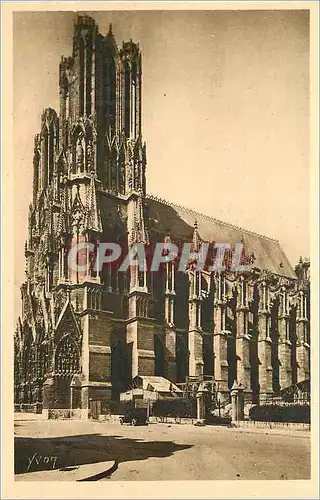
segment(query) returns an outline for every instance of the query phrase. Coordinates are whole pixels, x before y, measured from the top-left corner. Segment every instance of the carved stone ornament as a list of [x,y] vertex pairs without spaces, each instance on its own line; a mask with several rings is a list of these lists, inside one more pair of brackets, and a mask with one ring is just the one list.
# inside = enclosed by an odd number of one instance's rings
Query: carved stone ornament
[[66,335],[66,336],[62,338],[58,345],[56,350],[55,361],[55,371],[59,374],[71,374],[78,373],[80,369],[79,356],[78,350],[76,345],[70,335]]
[[90,172],[94,169],[94,152],[93,143],[91,139],[88,141],[87,150],[87,171]]
[[84,137],[82,132],[80,132],[77,138],[76,147],[76,164],[78,169],[82,171],[83,170],[84,162],[84,149],[83,145],[84,141]]

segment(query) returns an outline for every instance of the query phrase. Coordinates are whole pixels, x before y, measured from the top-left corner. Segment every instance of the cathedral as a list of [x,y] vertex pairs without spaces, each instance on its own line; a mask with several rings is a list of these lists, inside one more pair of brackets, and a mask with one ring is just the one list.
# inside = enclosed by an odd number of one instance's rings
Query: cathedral
[[[61,57],[59,77],[60,111],[48,108],[43,111],[39,132],[34,139],[33,174],[33,199],[29,207],[27,240],[25,244],[26,278],[21,287],[22,309],[14,335],[15,403],[43,403],[43,408],[78,409],[86,417],[92,400],[118,400],[121,393],[131,388],[133,379],[138,376],[159,376],[178,384],[192,378],[212,377],[222,399],[227,400],[235,380],[244,387],[246,401],[259,401],[299,382],[309,381],[310,375],[310,294],[309,261],[301,258],[294,270],[277,241],[149,195],[146,188],[147,153],[141,130],[142,64],[140,46],[131,40],[118,47],[111,28],[105,36],[101,35],[94,20],[87,16],[78,16],[74,28],[72,57]],[[231,244],[224,256],[224,268],[219,272],[198,269],[191,261],[185,272],[180,272],[174,261],[165,263],[156,273],[149,270],[120,272],[114,263],[104,265],[100,270],[88,264],[86,272],[73,271],[68,264],[68,253],[75,243],[91,243],[96,246],[109,240],[128,250],[136,243],[151,246],[158,242],[173,242],[179,249],[188,242],[196,253],[203,242],[210,243],[210,252],[217,241]],[[243,245],[242,261],[248,266],[245,272],[235,272],[230,265],[235,247],[240,241]],[[81,256],[82,261],[91,258],[88,252]]]

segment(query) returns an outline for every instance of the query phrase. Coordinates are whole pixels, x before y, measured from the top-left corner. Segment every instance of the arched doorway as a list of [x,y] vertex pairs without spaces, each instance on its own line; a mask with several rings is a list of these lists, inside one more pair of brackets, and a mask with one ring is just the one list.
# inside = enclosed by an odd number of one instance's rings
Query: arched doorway
[[80,356],[78,347],[75,341],[71,335],[67,334],[60,341],[57,346],[55,354],[55,380],[54,403],[54,408],[69,408],[72,406],[70,385],[74,375],[80,373]]
[[30,328],[26,333],[23,349],[22,356],[22,363],[23,383],[23,395],[22,402],[24,403],[31,404],[35,402],[34,386],[34,382],[36,378],[37,374],[36,355],[36,349],[34,341],[32,335]]
[[112,400],[119,400],[120,393],[125,391],[130,385],[131,379],[131,358],[129,361],[128,354],[128,346],[125,342],[119,341],[115,341],[111,347],[111,371],[112,393]]

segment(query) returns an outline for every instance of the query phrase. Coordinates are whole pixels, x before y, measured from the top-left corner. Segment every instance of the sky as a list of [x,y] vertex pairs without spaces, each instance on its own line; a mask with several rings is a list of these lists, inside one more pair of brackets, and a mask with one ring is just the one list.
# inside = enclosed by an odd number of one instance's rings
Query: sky
[[[84,12],[95,19],[102,34],[106,34],[111,22],[118,45],[132,38],[141,47],[143,76],[142,89],[143,136],[147,144],[147,191],[160,197],[279,240],[293,266],[301,256],[309,256],[309,20],[307,11],[291,10],[271,11],[220,11],[160,11]],[[24,243],[27,237],[28,206],[32,199],[33,136],[40,131],[40,117],[43,109],[50,106],[59,111],[58,73],[61,55],[68,56],[72,53],[73,22],[76,16],[75,12],[15,12],[14,17],[14,53],[13,84],[14,106],[14,172],[15,194],[14,204],[15,228],[15,316],[20,313],[20,286],[24,279]]]

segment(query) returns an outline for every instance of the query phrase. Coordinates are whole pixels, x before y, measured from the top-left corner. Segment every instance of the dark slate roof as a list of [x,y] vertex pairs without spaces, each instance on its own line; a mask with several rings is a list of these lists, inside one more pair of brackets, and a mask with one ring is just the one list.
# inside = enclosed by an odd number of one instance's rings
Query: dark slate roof
[[256,259],[254,263],[255,268],[268,270],[275,274],[289,278],[296,278],[294,271],[278,241],[234,225],[227,223],[221,221],[186,208],[160,199],[149,194],[147,198],[149,224],[153,230],[168,235],[179,237],[187,241],[192,241],[195,218],[197,221],[199,234],[202,240],[208,242],[224,242],[233,245],[240,242],[243,238],[245,250],[247,254],[253,252]]

